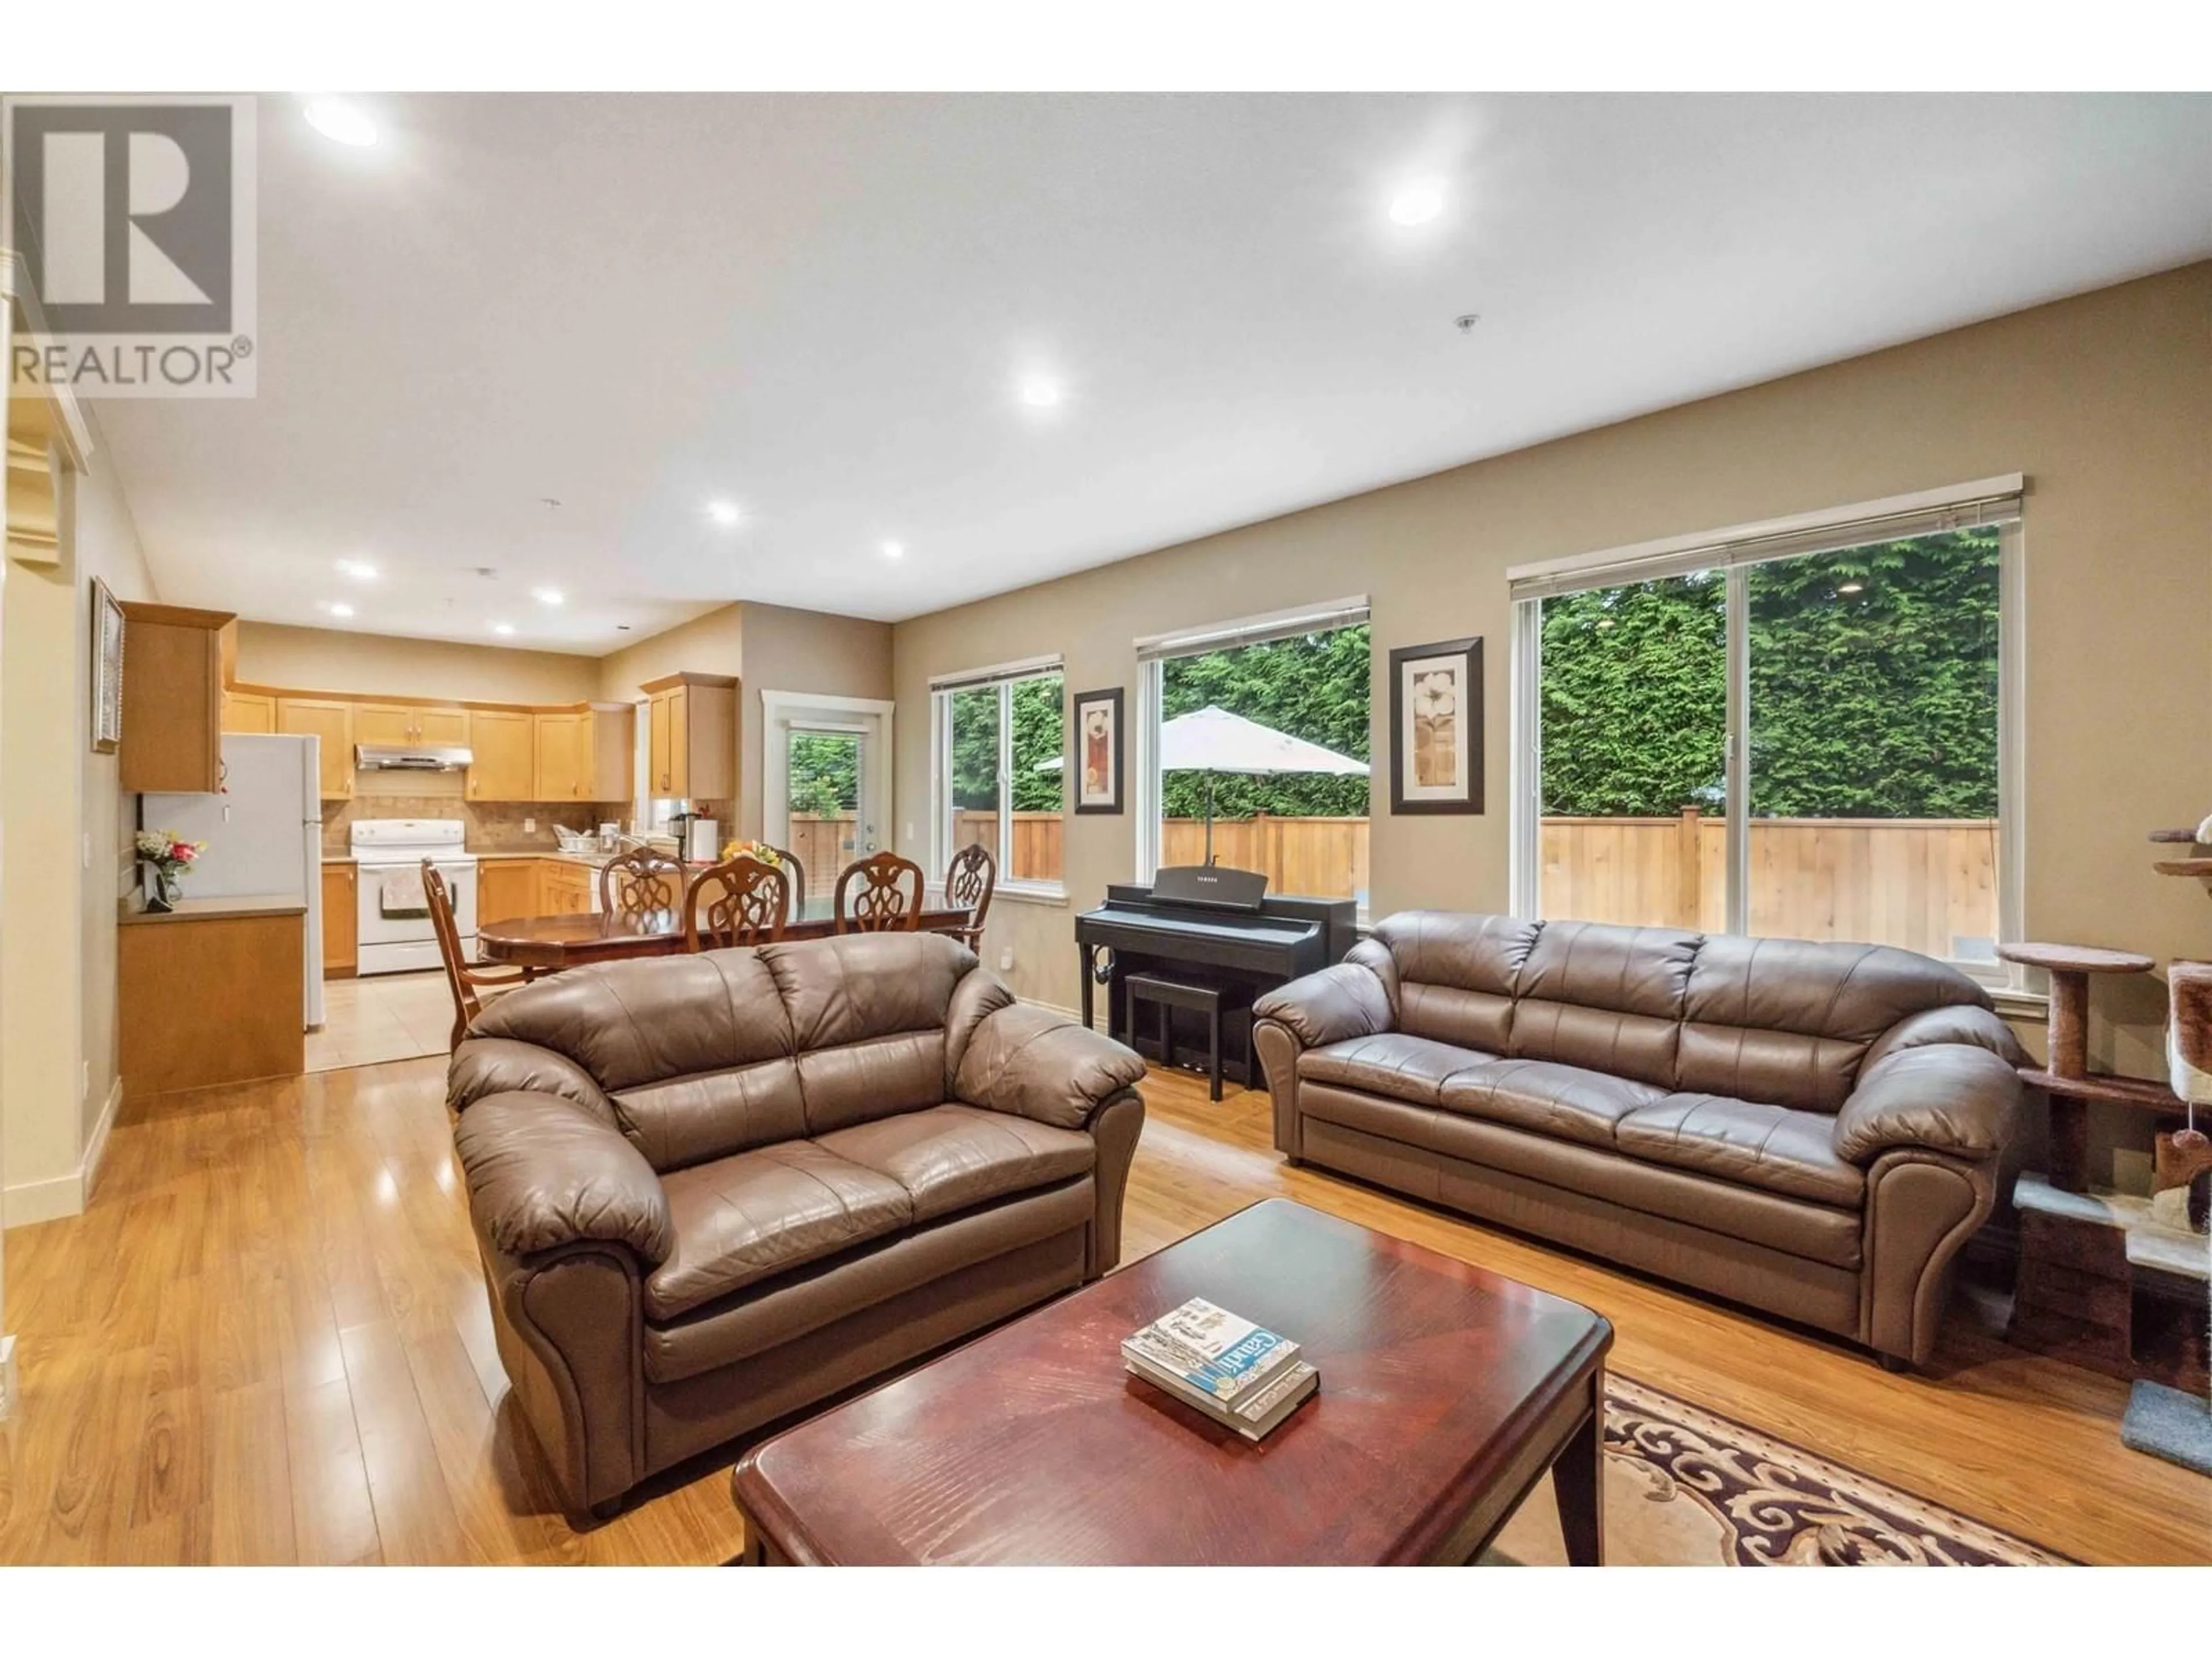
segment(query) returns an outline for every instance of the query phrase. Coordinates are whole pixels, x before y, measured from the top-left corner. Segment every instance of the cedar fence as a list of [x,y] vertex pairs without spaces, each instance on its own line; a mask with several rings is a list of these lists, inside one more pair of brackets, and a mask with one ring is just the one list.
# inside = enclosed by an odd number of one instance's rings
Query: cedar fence
[[[1995,939],[1997,929],[1995,820],[1765,818],[1750,823],[1750,930],[1767,936],[1880,940],[1944,957],[1963,953],[1959,941]],[[1546,817],[1541,830],[1543,909],[1551,915],[1721,931],[1725,927],[1725,822],[1689,808],[1675,817]],[[1260,817],[1215,822],[1213,853],[1221,864],[1266,872],[1272,891],[1332,897],[1364,894],[1369,888],[1370,823],[1366,818]],[[1059,813],[1015,813],[1010,878],[1051,879],[1060,875],[1066,819]],[[829,879],[852,858],[853,818],[792,817],[792,849],[805,863],[811,886]],[[1176,818],[1164,825],[1162,862],[1194,865],[1204,858],[1204,822]],[[997,814],[968,811],[955,823],[955,843],[997,846]]]

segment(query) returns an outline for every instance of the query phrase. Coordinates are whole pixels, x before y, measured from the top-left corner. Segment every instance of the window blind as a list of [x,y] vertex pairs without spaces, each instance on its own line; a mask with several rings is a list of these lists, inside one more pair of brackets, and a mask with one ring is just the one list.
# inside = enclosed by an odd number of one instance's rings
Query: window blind
[[953,691],[981,688],[1064,672],[1064,659],[1059,654],[933,676],[929,683],[932,692]]
[[1139,639],[1134,642],[1139,660],[1150,660],[1235,648],[1365,623],[1369,618],[1369,601],[1363,596]]
[[2016,521],[2022,516],[2023,481],[2016,476],[1964,487],[1941,500],[1915,497],[1740,529],[1528,568],[1519,574],[1509,573],[1509,593],[1514,600],[1530,599],[1689,574]]

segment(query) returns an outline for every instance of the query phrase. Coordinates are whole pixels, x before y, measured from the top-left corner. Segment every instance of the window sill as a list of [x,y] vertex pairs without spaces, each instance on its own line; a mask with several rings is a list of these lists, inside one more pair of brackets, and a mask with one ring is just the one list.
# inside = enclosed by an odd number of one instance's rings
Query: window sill
[[994,897],[1023,902],[1057,906],[1066,906],[1067,895],[1064,886],[1057,884],[1025,884],[1001,883],[994,890]]

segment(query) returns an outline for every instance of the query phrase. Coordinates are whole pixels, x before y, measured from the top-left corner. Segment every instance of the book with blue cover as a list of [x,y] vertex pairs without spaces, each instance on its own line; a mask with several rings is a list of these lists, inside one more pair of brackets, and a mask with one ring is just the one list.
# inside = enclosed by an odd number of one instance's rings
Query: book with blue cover
[[1125,1358],[1180,1380],[1188,1388],[1216,1401],[1232,1402],[1276,1375],[1279,1369],[1295,1359],[1300,1345],[1201,1298],[1193,1298],[1127,1338],[1121,1346]]

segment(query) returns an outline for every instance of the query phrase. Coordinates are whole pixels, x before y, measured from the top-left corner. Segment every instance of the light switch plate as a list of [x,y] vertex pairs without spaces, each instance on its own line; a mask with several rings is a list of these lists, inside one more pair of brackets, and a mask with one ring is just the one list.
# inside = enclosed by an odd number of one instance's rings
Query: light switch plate
[[11,1336],[0,1336],[0,1420],[5,1420],[14,1414],[17,1395],[17,1382],[15,1368],[15,1339]]
[[1002,948],[1000,957],[999,967],[1000,971],[1011,971],[1014,965],[1015,955],[1014,947],[1010,944]]
[[523,823],[525,834],[534,834],[536,828],[536,821],[534,817],[526,817]]

